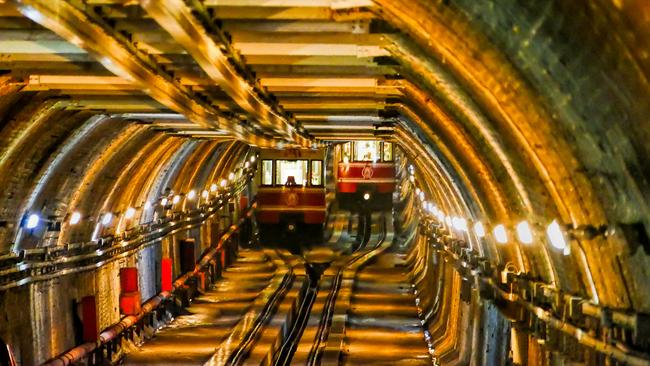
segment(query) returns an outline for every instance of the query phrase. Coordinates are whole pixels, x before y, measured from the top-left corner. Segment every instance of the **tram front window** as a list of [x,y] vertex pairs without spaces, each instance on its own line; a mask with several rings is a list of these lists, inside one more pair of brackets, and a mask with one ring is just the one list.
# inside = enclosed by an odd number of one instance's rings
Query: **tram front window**
[[354,143],[354,160],[357,161],[374,161],[372,162],[380,161],[381,153],[381,141],[359,141]]
[[307,183],[308,171],[308,160],[276,160],[276,178],[275,185],[304,185]]

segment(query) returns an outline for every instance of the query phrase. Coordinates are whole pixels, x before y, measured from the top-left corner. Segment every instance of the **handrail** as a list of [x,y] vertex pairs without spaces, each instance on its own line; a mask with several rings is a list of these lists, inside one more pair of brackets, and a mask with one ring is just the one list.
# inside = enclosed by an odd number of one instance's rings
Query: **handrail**
[[256,204],[254,202],[244,216],[241,217],[236,225],[231,225],[228,230],[220,237],[219,241],[206,252],[196,264],[193,270],[182,275],[173,283],[173,288],[172,292],[164,291],[149,299],[142,305],[141,310],[138,314],[125,316],[119,322],[112,325],[100,333],[96,342],[88,342],[77,346],[69,350],[57,357],[43,364],[43,366],[64,366],[71,365],[90,355],[96,350],[119,338],[123,333],[127,331],[147,315],[158,309],[163,303],[173,297],[175,291],[184,288],[189,281],[194,277],[198,277],[200,272],[206,269],[215,256],[220,253],[224,245],[230,238],[239,229],[246,219],[251,217]]
[[[573,338],[583,346],[627,365],[650,366],[650,354],[640,351],[643,347],[642,343],[650,341],[646,335],[640,335],[639,329],[646,329],[650,324],[650,314],[631,314],[599,306],[577,296],[565,294],[542,283],[530,280],[519,274],[495,268],[475,251],[469,248],[464,241],[451,238],[433,218],[424,217],[420,225],[420,231],[429,238],[433,247],[448,259],[467,281],[471,279],[481,290],[483,296],[487,295],[488,299],[496,298],[507,303],[514,304],[526,310],[529,317],[538,319],[554,329]],[[600,339],[593,334],[601,334],[601,328],[618,327],[634,331],[633,342],[637,343],[636,349],[625,341],[613,339]],[[595,322],[578,321],[576,318],[591,317]],[[558,315],[556,309],[562,309],[563,313]],[[582,329],[592,323],[590,330]]]

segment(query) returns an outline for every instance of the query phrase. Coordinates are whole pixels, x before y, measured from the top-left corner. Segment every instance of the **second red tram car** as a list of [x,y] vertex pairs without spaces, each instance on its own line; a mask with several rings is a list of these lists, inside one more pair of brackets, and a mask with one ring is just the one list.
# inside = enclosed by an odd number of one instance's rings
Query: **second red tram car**
[[395,189],[396,182],[395,178],[394,147],[392,143],[383,141],[372,141],[362,140],[360,141],[350,141],[337,146],[338,151],[336,195],[340,208],[350,210],[366,209],[371,210],[388,210],[392,208],[392,195]]
[[322,243],[324,225],[326,217],[326,199],[324,166],[325,150],[290,149],[282,150],[263,149],[260,153],[260,165],[257,176],[257,202],[256,217],[259,227],[260,240],[263,244],[282,245],[282,240],[287,240],[288,234],[307,244]]

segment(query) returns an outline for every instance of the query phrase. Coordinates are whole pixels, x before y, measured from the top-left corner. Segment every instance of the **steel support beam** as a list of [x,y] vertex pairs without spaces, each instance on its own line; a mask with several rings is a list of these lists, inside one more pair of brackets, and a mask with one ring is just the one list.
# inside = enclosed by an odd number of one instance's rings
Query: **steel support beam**
[[246,129],[236,120],[225,116],[218,110],[188,88],[183,86],[150,58],[101,24],[101,20],[63,0],[14,0],[13,2],[22,14],[37,23],[51,30],[68,41],[91,54],[110,71],[124,79],[132,82],[163,105],[186,116],[191,121],[207,129],[215,130],[220,129],[249,144],[260,146],[275,146],[276,140]]
[[187,50],[206,73],[215,83],[233,99],[235,103],[260,124],[264,129],[268,129],[302,146],[311,146],[312,142],[308,139],[298,134],[292,122],[281,113],[276,105],[271,105],[260,98],[259,93],[260,89],[258,85],[252,85],[241,75],[235,69],[228,60],[228,56],[221,48],[228,50],[229,45],[220,45],[209,35],[207,30],[192,13],[192,9],[186,6],[182,0],[145,0],[140,4],[148,13],[164,29],[182,46]]

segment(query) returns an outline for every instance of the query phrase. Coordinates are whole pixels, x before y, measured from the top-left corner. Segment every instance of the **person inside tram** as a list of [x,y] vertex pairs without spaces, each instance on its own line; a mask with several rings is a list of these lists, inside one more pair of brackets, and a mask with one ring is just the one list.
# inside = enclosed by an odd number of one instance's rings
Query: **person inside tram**
[[288,176],[286,181],[285,186],[289,187],[297,185],[294,176]]

